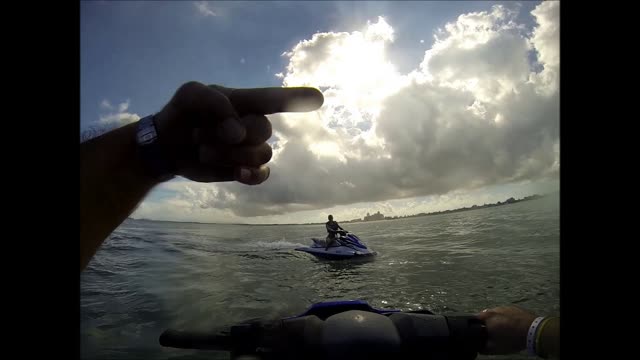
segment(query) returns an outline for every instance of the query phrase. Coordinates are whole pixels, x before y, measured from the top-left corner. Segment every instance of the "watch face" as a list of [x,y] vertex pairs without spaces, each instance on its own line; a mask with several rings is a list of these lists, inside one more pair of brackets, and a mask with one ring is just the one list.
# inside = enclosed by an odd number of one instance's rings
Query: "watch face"
[[138,143],[142,145],[144,145],[152,142],[157,137],[155,129],[153,125],[149,124],[145,126],[142,123],[143,127],[141,127],[138,131],[137,135]]
[[155,134],[153,130],[151,129],[143,133],[138,134],[138,142],[142,144],[146,144],[151,142],[155,137]]

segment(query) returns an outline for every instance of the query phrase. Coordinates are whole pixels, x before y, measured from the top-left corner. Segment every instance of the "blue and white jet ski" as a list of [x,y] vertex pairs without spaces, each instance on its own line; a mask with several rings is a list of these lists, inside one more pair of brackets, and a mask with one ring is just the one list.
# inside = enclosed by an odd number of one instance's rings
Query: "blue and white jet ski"
[[309,247],[303,247],[297,248],[294,250],[306,252],[320,258],[333,260],[371,257],[376,255],[377,253],[366,246],[355,234],[344,231],[338,231],[339,236],[333,244],[326,251],[326,239],[312,238],[313,244]]

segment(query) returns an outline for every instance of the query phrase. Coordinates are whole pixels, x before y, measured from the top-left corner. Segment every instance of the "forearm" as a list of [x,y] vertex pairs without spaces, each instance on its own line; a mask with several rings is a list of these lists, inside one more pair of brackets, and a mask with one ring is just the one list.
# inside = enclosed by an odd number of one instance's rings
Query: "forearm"
[[136,124],[132,123],[85,142],[80,145],[81,169],[81,210],[80,269],[84,269],[103,241],[134,211],[138,204],[151,189],[157,184],[158,180],[145,174],[138,155],[136,140]]

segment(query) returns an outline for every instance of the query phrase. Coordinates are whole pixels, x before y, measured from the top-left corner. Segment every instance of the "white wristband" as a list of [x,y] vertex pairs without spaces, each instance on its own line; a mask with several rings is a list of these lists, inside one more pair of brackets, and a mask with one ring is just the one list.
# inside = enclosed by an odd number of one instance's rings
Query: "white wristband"
[[536,335],[537,329],[540,324],[544,319],[544,317],[539,317],[534,320],[529,328],[527,335],[527,350],[530,356],[537,356],[535,346]]

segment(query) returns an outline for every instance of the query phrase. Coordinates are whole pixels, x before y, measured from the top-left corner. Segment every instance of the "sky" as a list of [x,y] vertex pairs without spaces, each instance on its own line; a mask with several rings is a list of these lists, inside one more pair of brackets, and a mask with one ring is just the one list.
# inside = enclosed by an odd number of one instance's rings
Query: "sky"
[[197,183],[178,177],[155,188],[131,216],[156,220],[228,223],[294,223],[323,222],[330,213],[340,222],[380,211],[389,217],[456,208],[557,191],[559,187],[559,1],[490,2],[474,1],[432,2],[305,2],[85,1],[81,3],[81,133],[92,128],[113,129],[160,110],[182,83],[192,80],[231,87],[308,86],[319,88],[326,98],[323,107],[311,113],[269,115],[273,125],[271,177],[258,187],[234,183]]

